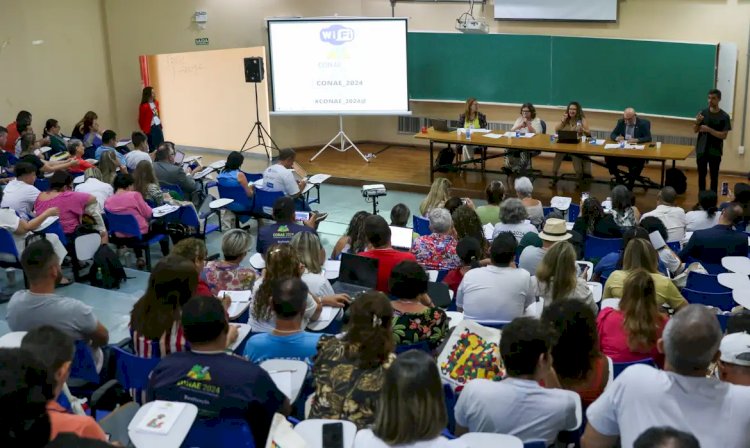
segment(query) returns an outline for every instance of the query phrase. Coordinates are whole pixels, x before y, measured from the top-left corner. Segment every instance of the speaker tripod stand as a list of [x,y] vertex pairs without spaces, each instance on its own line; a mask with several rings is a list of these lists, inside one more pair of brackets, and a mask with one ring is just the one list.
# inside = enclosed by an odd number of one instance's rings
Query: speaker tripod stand
[[[255,89],[256,120],[249,133],[240,150],[240,152],[249,151],[260,146],[263,147],[270,162],[272,160],[273,150],[279,151],[278,146],[260,120],[259,115],[258,84],[257,82],[254,83]],[[257,144],[246,148],[247,145],[254,133],[257,133]],[[266,144],[267,140],[271,143],[270,145]]]

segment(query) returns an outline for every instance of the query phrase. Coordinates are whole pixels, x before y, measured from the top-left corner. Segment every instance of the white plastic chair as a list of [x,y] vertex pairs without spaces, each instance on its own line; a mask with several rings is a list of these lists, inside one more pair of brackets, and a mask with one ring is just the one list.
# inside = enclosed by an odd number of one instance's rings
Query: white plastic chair
[[524,314],[525,316],[540,317],[544,309],[545,300],[543,297],[539,297],[537,301],[528,306],[525,310]]
[[613,360],[609,357],[607,357],[608,363],[608,380],[606,386],[605,384],[605,389],[613,382],[614,378],[614,365]]
[[19,348],[23,339],[27,333],[26,331],[19,331],[15,332],[10,332],[0,337],[0,348]]
[[464,320],[464,315],[462,312],[454,311],[446,311],[446,313],[449,318],[450,319],[448,324],[449,328],[450,329],[455,328],[458,324]]
[[303,420],[294,427],[294,431],[304,438],[308,448],[325,448],[323,445],[323,425],[331,423],[341,423],[343,426],[343,448],[351,448],[353,447],[357,429],[355,424],[349,421],[341,420],[314,419]]
[[261,363],[260,367],[267,371],[280,391],[286,395],[292,404],[297,399],[308,371],[308,365],[304,361],[279,359],[271,359]]
[[198,411],[197,407],[193,404],[189,403],[185,403],[186,407],[172,427],[166,435],[146,432],[138,429],[143,419],[148,417],[149,409],[156,403],[160,401],[154,401],[143,405],[138,411],[129,424],[127,430],[130,440],[135,447],[146,447],[157,446],[161,448],[178,448],[185,439],[192,426],[196,418]]
[[590,283],[593,274],[594,268],[594,266],[592,262],[588,261],[584,261],[580,260],[582,261],[576,261],[577,266],[578,265],[584,265],[580,268],[584,270],[584,266],[588,268],[587,273],[585,280]]
[[514,436],[505,434],[485,433],[474,432],[462,435],[459,439],[464,442],[471,448],[486,448],[490,447],[499,448],[523,448],[524,445],[522,440]]
[[619,309],[619,305],[620,299],[618,298],[609,298],[607,299],[603,299],[601,302],[601,310],[602,310],[606,308],[610,308]]
[[437,278],[439,274],[440,273],[436,270],[427,270],[426,272],[428,275],[429,281],[432,282],[437,282]]
[[596,303],[597,303],[601,302],[603,293],[603,287],[601,283],[597,282],[587,282],[587,285],[592,292],[593,297]]
[[92,259],[94,255],[101,245],[101,236],[97,233],[92,233],[77,237],[75,240],[75,248],[78,261],[84,261]]

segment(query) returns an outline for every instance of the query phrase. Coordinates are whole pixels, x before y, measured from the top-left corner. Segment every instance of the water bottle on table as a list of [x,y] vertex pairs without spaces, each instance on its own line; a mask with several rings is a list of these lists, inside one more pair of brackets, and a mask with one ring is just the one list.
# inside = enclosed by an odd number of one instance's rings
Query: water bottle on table
[[471,140],[471,136],[473,127],[473,124],[471,124],[467,127],[466,132],[466,138],[467,140]]

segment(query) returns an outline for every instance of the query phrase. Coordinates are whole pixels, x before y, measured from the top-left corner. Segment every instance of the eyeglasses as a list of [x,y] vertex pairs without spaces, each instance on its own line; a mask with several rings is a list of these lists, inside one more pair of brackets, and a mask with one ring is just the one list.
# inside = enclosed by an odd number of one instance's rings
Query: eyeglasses
[[530,110],[522,110],[521,112],[522,114],[527,113],[531,113]]

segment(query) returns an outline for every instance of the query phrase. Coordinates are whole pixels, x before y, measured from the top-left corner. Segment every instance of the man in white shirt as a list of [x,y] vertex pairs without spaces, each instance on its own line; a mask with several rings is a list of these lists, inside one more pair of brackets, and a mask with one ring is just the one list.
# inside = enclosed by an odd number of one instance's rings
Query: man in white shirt
[[20,214],[23,219],[30,220],[33,216],[34,204],[40,192],[34,185],[36,178],[36,166],[25,162],[20,162],[15,165],[16,179],[9,182],[3,191],[3,195],[0,207],[13,209]]
[[459,286],[456,296],[456,303],[459,311],[463,311],[466,319],[488,322],[507,322],[523,315],[526,308],[535,301],[535,297],[530,274],[525,270],[516,268],[514,262],[517,243],[515,238],[510,232],[502,232],[494,238],[490,251],[491,265],[473,269],[467,272]]
[[619,437],[621,447],[632,447],[635,439],[648,428],[655,426],[667,426],[693,434],[703,447],[737,448],[750,446],[750,387],[733,385],[705,376],[710,364],[718,360],[722,334],[714,312],[702,305],[692,304],[681,309],[668,321],[662,336],[657,342],[657,349],[666,356],[664,371],[645,365],[635,365],[627,368],[587,410],[588,424],[581,443],[584,448],[607,448],[615,446]]
[[551,328],[538,319],[527,317],[516,319],[503,328],[500,344],[500,352],[507,374],[507,378],[499,382],[482,379],[473,380],[467,383],[458,399],[455,410],[456,436],[469,432],[487,432],[513,435],[523,440],[544,439],[547,446],[554,444],[559,432],[575,430],[579,425],[580,399],[577,393],[559,388],[543,388],[539,383],[542,379],[548,383],[556,377],[552,368],[551,346],[553,337]]
[[102,181],[101,179],[102,175],[100,170],[96,167],[86,170],[84,175],[86,180],[75,187],[75,191],[91,194],[96,198],[100,213],[104,211],[104,204],[107,199],[114,194],[114,189],[112,185]]
[[281,191],[286,195],[295,199],[297,210],[304,211],[311,211],[309,206],[302,195],[307,183],[307,179],[295,180],[293,168],[296,156],[295,150],[289,148],[279,149],[279,155],[276,163],[268,167],[263,173],[263,188],[268,191]]
[[642,218],[651,216],[659,218],[664,224],[667,229],[668,235],[668,242],[682,241],[684,238],[687,224],[687,220],[685,212],[682,208],[674,205],[676,198],[676,192],[673,187],[666,186],[660,191],[657,198],[657,205],[656,209],[642,215]]
[[151,156],[149,154],[149,147],[147,141],[147,137],[143,132],[137,131],[132,133],[131,139],[134,150],[128,152],[125,156],[126,165],[129,171],[133,172],[140,161],[147,161],[152,164]]

